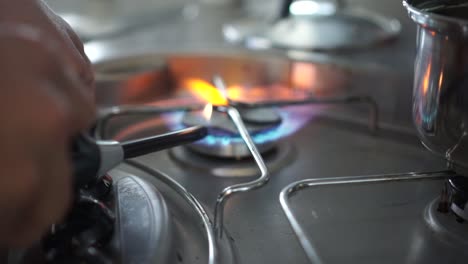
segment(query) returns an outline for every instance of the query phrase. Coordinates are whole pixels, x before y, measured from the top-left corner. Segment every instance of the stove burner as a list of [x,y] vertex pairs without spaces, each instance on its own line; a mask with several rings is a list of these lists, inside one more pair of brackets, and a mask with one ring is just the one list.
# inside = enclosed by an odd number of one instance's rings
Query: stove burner
[[[252,177],[258,175],[258,167],[252,159],[244,159],[240,160],[220,158],[204,155],[194,155],[194,151],[190,148],[186,147],[178,147],[170,150],[170,157],[182,166],[194,169],[208,172],[211,175],[219,177]],[[283,168],[294,160],[296,153],[293,146],[284,142],[280,142],[271,150],[266,152],[262,155],[267,166],[270,172],[275,172]]]
[[[214,112],[208,124],[205,118],[193,112],[189,112],[184,115],[182,121],[183,125],[189,127],[196,124],[209,126],[210,135],[204,140],[188,145],[189,148],[196,152],[206,155],[217,157],[230,158],[234,158],[238,159],[250,156],[250,152],[240,136],[234,124],[226,113]],[[274,148],[276,139],[275,132],[276,128],[281,124],[282,119],[278,111],[273,108],[264,108],[260,109],[248,109],[239,111],[245,124],[260,152],[264,153]]]

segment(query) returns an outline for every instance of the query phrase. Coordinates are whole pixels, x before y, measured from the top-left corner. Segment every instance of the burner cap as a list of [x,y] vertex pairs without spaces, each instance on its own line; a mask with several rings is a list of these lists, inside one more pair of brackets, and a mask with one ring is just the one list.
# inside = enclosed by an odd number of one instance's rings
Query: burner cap
[[[194,143],[187,146],[194,151],[209,156],[225,158],[233,158],[238,159],[250,156],[250,151],[240,136],[238,131],[234,124],[225,113],[214,112],[208,124],[204,117],[192,112],[188,112],[183,117],[182,122],[185,126],[204,125],[209,126],[209,135],[203,140]],[[262,109],[244,109],[239,111],[246,127],[257,146],[260,152],[266,152],[272,149],[275,145],[274,140],[263,139],[262,135],[266,135],[281,124],[282,119],[278,112],[272,108],[264,108]]]
[[[216,135],[225,136],[223,135],[234,136],[239,135],[238,131],[234,124],[227,115],[226,113],[216,112],[213,113],[209,122],[207,122],[205,118],[194,112],[189,112],[183,117],[182,123],[187,126],[205,125],[209,126],[211,133]],[[281,118],[275,109],[249,109],[247,110],[238,110],[247,128],[251,135],[256,134],[275,127],[281,123]]]
[[277,111],[272,110],[274,109],[268,108],[257,108],[255,109],[239,109],[239,112],[245,122],[249,124],[264,125],[268,126],[273,125],[277,125],[281,123],[281,118]]

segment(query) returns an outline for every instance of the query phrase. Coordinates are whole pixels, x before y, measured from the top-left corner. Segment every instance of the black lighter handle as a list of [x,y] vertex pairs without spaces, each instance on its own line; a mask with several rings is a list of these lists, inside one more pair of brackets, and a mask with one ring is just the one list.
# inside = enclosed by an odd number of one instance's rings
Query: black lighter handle
[[185,144],[193,142],[199,140],[203,138],[208,134],[208,129],[205,127],[199,126],[195,126],[184,129],[155,136],[134,140],[123,142],[121,144],[123,148],[124,152],[124,159],[132,158],[166,149]]
[[[73,143],[72,154],[72,160],[74,168],[73,172],[75,189],[79,189],[92,184],[96,182],[101,175],[98,175],[101,169],[110,170],[125,159],[133,158],[154,152],[193,142],[203,138],[209,133],[206,127],[196,126],[155,136],[118,143],[110,145],[106,144],[101,144],[101,141],[96,141],[89,136],[82,134],[75,139]],[[123,152],[123,157],[120,155],[110,155],[116,152]]]

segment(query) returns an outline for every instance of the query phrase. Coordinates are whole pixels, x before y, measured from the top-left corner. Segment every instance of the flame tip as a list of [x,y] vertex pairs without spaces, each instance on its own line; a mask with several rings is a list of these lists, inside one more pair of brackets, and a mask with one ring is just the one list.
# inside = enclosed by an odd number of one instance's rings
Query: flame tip
[[210,83],[202,79],[190,78],[185,81],[185,84],[190,91],[196,96],[201,99],[213,105],[228,105],[228,101],[225,95],[214,86]]

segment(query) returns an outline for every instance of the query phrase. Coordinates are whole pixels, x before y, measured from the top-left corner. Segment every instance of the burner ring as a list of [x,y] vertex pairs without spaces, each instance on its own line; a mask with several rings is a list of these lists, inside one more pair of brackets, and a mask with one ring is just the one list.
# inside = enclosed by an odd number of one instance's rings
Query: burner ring
[[[208,171],[211,175],[219,177],[252,177],[258,175],[258,168],[254,162],[250,159],[238,160],[229,159],[217,158],[213,158],[207,155],[193,155],[192,150],[188,147],[179,147],[171,149],[168,153],[171,158],[185,167],[204,171]],[[283,168],[292,162],[295,158],[296,152],[293,146],[284,142],[279,142],[274,144],[273,148],[262,155],[270,172],[274,172]]]
[[[244,141],[240,137],[238,129],[228,116],[224,113],[218,112],[213,113],[209,122],[204,118],[193,112],[188,112],[183,115],[182,121],[183,125],[188,127],[198,125],[205,125],[210,129],[210,134],[204,139],[186,146],[195,152],[203,155],[212,156],[218,158],[225,158],[238,159],[250,157],[251,153]],[[282,117],[276,108],[260,108],[256,109],[238,109],[246,127],[252,137],[259,151],[262,153],[272,150],[276,145],[275,140],[267,139],[270,132],[278,129],[282,122]]]
[[[195,152],[203,155],[224,158],[240,159],[249,156],[250,152],[247,146],[242,142],[238,143],[232,143],[224,145],[209,145],[201,143],[194,143],[187,145],[187,149],[188,148]],[[261,154],[272,150],[276,146],[275,142],[269,142],[267,143],[257,144],[257,147]]]
[[452,213],[446,213],[440,212],[439,207],[439,198],[432,201],[426,208],[424,215],[424,220],[430,229],[434,231],[434,234],[438,237],[454,246],[456,246],[465,249],[468,247],[468,224],[464,223],[460,223]]

